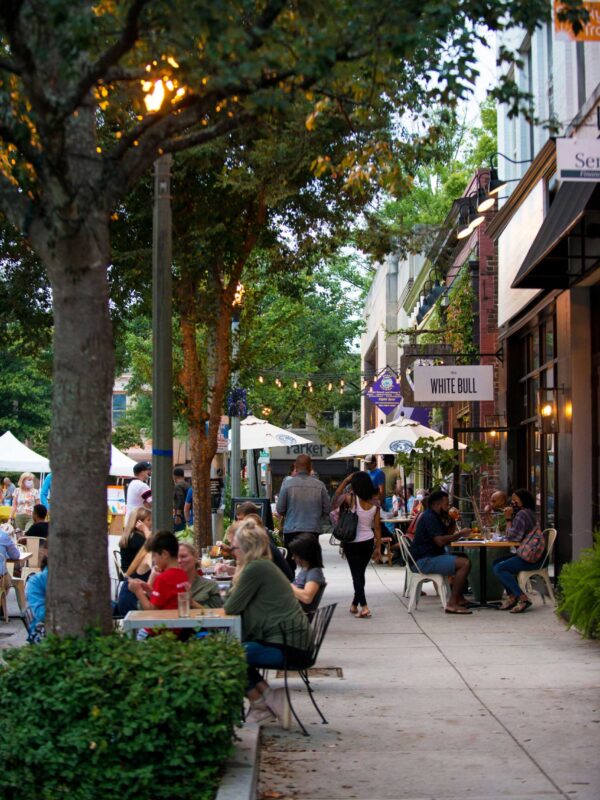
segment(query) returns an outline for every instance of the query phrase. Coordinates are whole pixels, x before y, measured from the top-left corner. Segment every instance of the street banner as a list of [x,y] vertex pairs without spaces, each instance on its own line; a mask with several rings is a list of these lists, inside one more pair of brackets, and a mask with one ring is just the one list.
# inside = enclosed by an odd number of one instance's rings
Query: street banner
[[394,373],[390,370],[386,369],[382,373],[364,392],[365,396],[381,410],[386,415],[392,412],[399,404],[402,400],[402,394],[401,387]]
[[582,30],[579,34],[575,35],[569,23],[558,21],[557,13],[564,4],[559,0],[554,0],[554,27],[557,41],[572,42],[578,41],[583,42],[600,41],[600,2],[585,2],[581,5],[589,12],[589,19],[588,23],[584,25]]
[[557,167],[557,178],[562,181],[596,182],[600,180],[600,140],[595,138],[581,138],[571,137],[569,138],[557,138],[556,143]]
[[494,376],[492,364],[483,366],[415,366],[414,373],[414,392],[415,400],[422,402],[427,401],[434,407],[437,401],[451,402],[466,401],[494,401]]

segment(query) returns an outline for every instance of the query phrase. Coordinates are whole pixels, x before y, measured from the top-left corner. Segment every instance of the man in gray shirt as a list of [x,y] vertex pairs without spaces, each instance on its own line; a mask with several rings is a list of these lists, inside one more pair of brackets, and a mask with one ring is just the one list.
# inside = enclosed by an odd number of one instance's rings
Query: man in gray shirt
[[[284,517],[283,532],[284,543],[286,547],[299,533],[311,533],[318,538],[322,528],[322,517],[330,512],[330,500],[325,485],[318,479],[311,475],[312,462],[308,455],[303,454],[298,456],[295,462],[296,474],[285,479],[281,487],[276,508],[278,514]],[[295,565],[288,555],[288,560],[294,569]]]

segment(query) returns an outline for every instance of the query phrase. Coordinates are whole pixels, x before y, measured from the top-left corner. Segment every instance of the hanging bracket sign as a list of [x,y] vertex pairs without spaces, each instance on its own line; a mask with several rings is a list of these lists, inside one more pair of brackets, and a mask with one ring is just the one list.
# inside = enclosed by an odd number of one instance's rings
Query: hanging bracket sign
[[386,415],[392,412],[402,400],[402,394],[401,387],[393,371],[386,369],[364,392],[365,396],[382,411]]
[[437,401],[453,402],[462,401],[494,401],[494,374],[492,365],[477,366],[414,366],[414,394],[415,400],[429,402],[433,404]]

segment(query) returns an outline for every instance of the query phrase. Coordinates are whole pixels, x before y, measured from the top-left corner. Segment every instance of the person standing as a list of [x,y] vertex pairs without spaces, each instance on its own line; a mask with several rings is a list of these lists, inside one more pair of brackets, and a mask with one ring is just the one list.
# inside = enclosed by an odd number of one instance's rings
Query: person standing
[[151,474],[151,463],[143,461],[138,463],[133,467],[134,479],[130,483],[127,490],[127,504],[126,509],[127,517],[141,507],[151,510],[152,500],[151,490],[147,482]]
[[[283,517],[283,528],[284,544],[287,548],[289,544],[299,533],[312,533],[317,539],[322,530],[322,517],[330,512],[330,502],[326,487],[319,479],[311,475],[312,463],[310,456],[302,454],[297,457],[295,464],[296,474],[283,482],[277,502],[277,513]],[[288,552],[288,563],[294,572],[296,566]]]
[[40,503],[45,506],[48,511],[50,510],[51,493],[52,479],[52,473],[48,473],[42,484],[40,491]]
[[[381,537],[380,508],[376,501],[378,492],[369,474],[362,471],[348,476],[338,488],[337,493],[341,498],[341,505],[345,504],[359,517],[355,539],[343,545],[344,552],[352,577],[354,592],[352,603],[349,610],[356,618],[370,618],[372,615],[367,603],[365,592],[366,570],[371,559],[379,560],[381,555]],[[349,483],[352,491],[343,495]]]
[[184,470],[180,467],[176,467],[173,471],[174,486],[173,501],[173,511],[174,531],[177,532],[185,529],[185,522],[184,509],[189,485],[185,479],[184,474]]
[[2,498],[2,504],[6,506],[11,506],[12,504],[15,489],[15,485],[14,485],[9,477],[5,477],[2,482],[4,491]]
[[30,472],[24,472],[20,477],[18,484],[13,496],[11,520],[14,522],[17,529],[25,532],[28,526],[32,524],[33,507],[40,501],[39,491],[34,488],[34,475]]
[[385,494],[385,489],[386,477],[384,471],[377,466],[377,460],[375,455],[368,455],[365,459],[365,467],[370,478],[377,492],[376,499],[383,505]]

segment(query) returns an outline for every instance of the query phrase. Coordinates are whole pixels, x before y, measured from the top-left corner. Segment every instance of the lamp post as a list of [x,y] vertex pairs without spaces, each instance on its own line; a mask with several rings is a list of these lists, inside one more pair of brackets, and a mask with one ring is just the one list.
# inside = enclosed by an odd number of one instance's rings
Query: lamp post
[[[234,402],[230,410],[231,422],[231,451],[230,464],[231,494],[232,498],[239,497],[241,490],[240,462],[241,458],[240,445],[240,421],[239,410]],[[231,326],[232,350],[232,361],[234,365],[237,360],[239,351],[239,319],[244,290],[242,284],[238,284],[233,302],[233,308]],[[234,393],[238,387],[239,375],[236,367],[232,375],[232,389]]]
[[153,233],[153,282],[152,305],[153,365],[152,438],[152,468],[153,530],[173,530],[173,483],[172,479],[173,463],[172,382],[172,226],[170,184],[171,154],[165,154],[155,161]]

